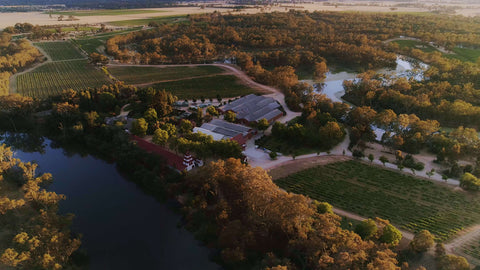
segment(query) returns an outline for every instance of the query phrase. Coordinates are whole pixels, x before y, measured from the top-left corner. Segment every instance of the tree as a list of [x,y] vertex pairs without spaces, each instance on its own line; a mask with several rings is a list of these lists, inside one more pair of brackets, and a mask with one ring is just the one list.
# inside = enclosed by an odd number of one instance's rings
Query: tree
[[87,125],[87,126],[91,128],[96,126],[97,125],[97,121],[99,118],[99,116],[97,112],[96,111],[92,111],[90,112],[85,112],[85,118]]
[[132,134],[139,136],[145,136],[148,129],[148,124],[143,117],[133,121],[131,130]]
[[256,125],[259,130],[263,131],[267,129],[269,125],[269,123],[267,119],[263,118],[259,120],[258,119],[257,125]]
[[96,65],[97,64],[107,65],[109,62],[109,58],[107,56],[100,54],[94,52],[89,55],[89,62]]
[[383,229],[382,234],[379,240],[383,243],[390,244],[388,245],[394,246],[398,245],[398,244],[402,238],[402,233],[396,228],[392,225],[391,224],[387,224]]
[[272,160],[276,160],[278,155],[276,151],[271,151],[269,154],[269,156],[271,159]]
[[470,266],[468,262],[464,257],[452,255],[444,255],[437,260],[437,269],[442,270],[469,270]]
[[378,229],[377,225],[375,221],[371,219],[366,219],[359,223],[355,228],[355,233],[357,233],[362,239],[367,240],[368,240],[374,237],[377,233]]
[[426,251],[434,245],[434,236],[427,230],[422,230],[414,236],[414,239],[409,243],[410,248],[413,252],[418,253],[424,252]]
[[446,251],[444,245],[441,243],[437,243],[435,247],[435,255],[438,259],[439,258],[445,255],[446,253]]
[[157,113],[155,109],[154,108],[150,108],[145,111],[144,116],[143,118],[150,124],[156,122],[158,119]]
[[208,107],[207,108],[207,113],[212,116],[218,116],[219,114],[219,113],[215,107],[214,106],[210,106]]
[[325,213],[332,214],[333,214],[333,206],[330,204],[326,202],[321,202],[315,201],[316,208],[318,213],[323,214],[327,214]]
[[466,173],[461,177],[460,182],[460,187],[461,187],[466,190],[478,191],[480,188],[480,179],[479,179],[470,173]]
[[73,238],[69,227],[71,223],[71,217],[58,215],[58,205],[60,201],[66,199],[64,195],[46,190],[42,187],[53,180],[51,174],[36,174],[37,165],[29,162],[25,163],[13,157],[13,152],[4,145],[0,145],[0,167],[2,168],[0,186],[0,215],[2,222],[16,229],[2,237],[2,248],[0,252],[0,269],[56,269],[67,268],[72,254],[80,247],[81,241],[77,238]]
[[326,78],[326,76],[325,74],[329,71],[327,65],[324,61],[320,62],[315,63],[314,71],[314,75],[315,79],[320,80],[322,80]]
[[380,155],[379,162],[380,160],[385,167],[385,164],[389,161],[387,157],[382,155],[381,157]]
[[374,160],[374,155],[373,154],[369,154],[368,157],[369,161],[372,163]]
[[193,125],[189,120],[183,119],[180,124],[180,125],[179,129],[180,133],[185,134],[191,133],[193,128]]
[[167,123],[162,126],[163,131],[164,130],[168,132],[169,137],[175,136],[177,131],[176,128],[176,126],[170,123]]
[[236,121],[236,113],[232,111],[227,111],[224,115],[224,120],[229,121],[227,122],[232,122],[232,123]]
[[426,173],[429,178],[431,178],[435,173],[435,169],[432,168],[431,171],[430,171]]
[[160,129],[156,129],[158,130],[155,130],[152,140],[153,143],[163,146],[166,144],[169,138],[169,135],[167,131]]

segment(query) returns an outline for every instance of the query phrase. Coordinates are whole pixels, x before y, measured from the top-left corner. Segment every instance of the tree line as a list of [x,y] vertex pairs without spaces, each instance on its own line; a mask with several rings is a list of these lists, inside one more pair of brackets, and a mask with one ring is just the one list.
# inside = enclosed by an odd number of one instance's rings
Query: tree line
[[41,58],[41,53],[26,40],[24,39],[13,41],[10,35],[4,32],[0,34],[0,94],[5,95],[9,93],[10,76],[26,68]]

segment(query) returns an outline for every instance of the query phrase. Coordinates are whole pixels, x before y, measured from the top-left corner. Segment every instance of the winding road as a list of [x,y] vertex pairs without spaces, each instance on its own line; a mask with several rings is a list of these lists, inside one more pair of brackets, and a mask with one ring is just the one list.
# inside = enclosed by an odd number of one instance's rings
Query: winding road
[[173,67],[183,67],[214,66],[219,67],[229,72],[229,74],[235,75],[238,78],[247,86],[260,92],[265,93],[270,93],[265,95],[265,96],[274,98],[284,109],[286,113],[284,117],[279,120],[282,122],[287,122],[296,117],[301,115],[301,113],[291,111],[288,107],[285,102],[285,97],[283,93],[279,90],[273,87],[265,85],[255,82],[246,74],[235,66],[227,64],[214,63],[212,64],[191,64],[169,65],[150,65],[128,64],[110,64],[106,67],[120,67],[124,66],[126,67],[130,66],[137,67],[156,67],[160,68]]

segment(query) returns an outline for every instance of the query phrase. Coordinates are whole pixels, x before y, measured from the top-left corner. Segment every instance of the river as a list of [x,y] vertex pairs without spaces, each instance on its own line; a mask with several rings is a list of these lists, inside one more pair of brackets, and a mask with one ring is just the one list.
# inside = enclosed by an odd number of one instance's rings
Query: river
[[[341,102],[346,103],[353,107],[351,103],[342,99],[342,96],[345,95],[345,90],[342,83],[346,80],[355,80],[358,74],[356,73],[343,72],[335,73],[328,72],[325,79],[321,85],[311,80],[302,80],[313,86],[315,91],[316,92],[324,94],[334,102]],[[427,64],[410,59],[402,56],[398,56],[396,61],[397,65],[395,69],[383,69],[377,70],[377,73],[385,74],[397,78],[402,77],[409,78],[413,78],[416,80],[423,80],[423,72],[429,67]],[[375,133],[377,141],[380,141],[385,130],[375,126],[371,126]]]
[[200,245],[189,232],[178,226],[181,217],[164,204],[147,195],[133,183],[126,180],[116,169],[114,165],[91,156],[68,155],[61,149],[50,148],[50,141],[45,140],[45,149],[44,153],[35,152],[27,153],[20,150],[14,150],[15,156],[23,161],[34,161],[39,164],[38,172],[51,172],[55,180],[47,189],[66,195],[67,199],[60,203],[60,213],[75,213],[72,229],[75,233],[82,234],[82,248],[86,250],[90,260],[88,269],[221,269],[208,259],[210,250]]

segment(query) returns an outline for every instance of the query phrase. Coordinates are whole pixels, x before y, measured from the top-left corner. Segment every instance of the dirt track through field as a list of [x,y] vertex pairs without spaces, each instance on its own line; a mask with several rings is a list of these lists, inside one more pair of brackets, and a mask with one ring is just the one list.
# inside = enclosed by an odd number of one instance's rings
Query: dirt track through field
[[347,161],[352,159],[352,157],[347,156],[329,155],[327,156],[317,156],[301,159],[289,160],[276,166],[271,168],[267,173],[272,177],[273,181],[287,176],[307,169],[332,163]]
[[445,245],[445,250],[446,248],[447,253],[451,253],[459,255],[465,257],[470,262],[476,265],[480,265],[480,260],[469,255],[463,252],[462,247],[473,241],[480,242],[480,224],[468,228],[462,231],[459,236],[456,237],[451,241]]

